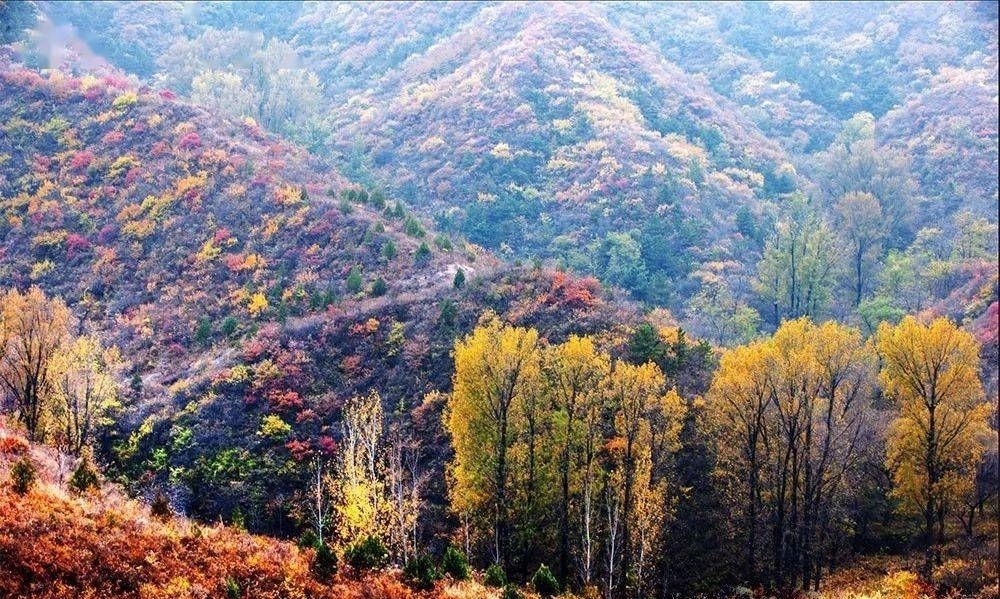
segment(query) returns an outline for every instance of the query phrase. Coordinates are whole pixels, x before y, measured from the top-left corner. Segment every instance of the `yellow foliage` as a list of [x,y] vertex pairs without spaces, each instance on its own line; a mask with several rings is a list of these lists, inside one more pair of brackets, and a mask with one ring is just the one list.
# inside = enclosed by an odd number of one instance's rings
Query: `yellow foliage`
[[278,188],[274,193],[275,200],[279,205],[288,206],[293,206],[302,203],[302,189],[298,187],[289,184],[285,184]]
[[32,264],[30,275],[30,279],[33,281],[40,279],[55,268],[55,264],[51,260],[45,259],[46,260],[39,261]]
[[146,218],[141,220],[129,222],[123,225],[122,230],[122,234],[140,241],[152,235],[156,228],[156,223],[152,220]]
[[181,197],[190,191],[201,191],[206,187],[208,173],[203,170],[194,175],[189,175],[178,179],[175,183],[175,192],[176,196]]
[[119,157],[112,163],[108,170],[107,176],[110,180],[118,177],[123,173],[132,168],[139,166],[140,163],[130,153]]
[[117,96],[112,104],[112,107],[117,110],[124,110],[137,103],[137,96],[134,92],[128,91]]
[[256,317],[269,307],[269,303],[263,293],[257,292],[251,296],[247,307],[248,311],[252,317]]
[[57,231],[44,232],[33,237],[31,243],[33,247],[58,247],[64,243],[68,235],[65,230],[55,230]]
[[214,245],[214,241],[210,238],[204,242],[201,248],[195,256],[196,263],[201,264],[212,261],[220,255],[221,249]]
[[896,402],[899,412],[890,428],[887,446],[887,463],[893,471],[894,492],[902,501],[904,509],[925,516],[925,528],[930,526],[936,514],[943,512],[971,487],[978,463],[985,449],[983,439],[987,439],[990,405],[984,401],[984,392],[978,376],[979,346],[971,334],[961,330],[945,318],[938,318],[925,326],[912,317],[906,317],[895,327],[883,322],[876,336],[876,344],[883,363],[879,378],[887,395]]
[[491,149],[490,154],[495,158],[506,161],[513,159],[513,154],[509,145],[509,144],[501,142],[497,144]]

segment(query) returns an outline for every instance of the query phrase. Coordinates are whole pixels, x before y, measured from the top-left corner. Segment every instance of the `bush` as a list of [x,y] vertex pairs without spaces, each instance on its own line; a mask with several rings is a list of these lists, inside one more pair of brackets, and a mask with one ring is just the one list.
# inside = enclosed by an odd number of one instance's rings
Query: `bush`
[[531,580],[532,585],[537,592],[544,597],[550,597],[560,592],[559,584],[555,576],[546,565],[542,564],[533,576]]
[[466,556],[461,550],[449,545],[442,556],[441,567],[442,572],[449,575],[456,580],[465,580],[469,578],[469,564]]
[[514,585],[510,584],[504,586],[501,595],[501,599],[523,599],[523,596]]
[[344,556],[350,566],[358,570],[368,570],[381,567],[385,563],[388,553],[381,541],[377,537],[371,536],[348,547],[344,554]]
[[414,259],[415,263],[420,265],[425,264],[430,261],[431,257],[431,251],[426,242],[422,242],[416,251],[414,255]]
[[297,543],[298,549],[305,549],[309,548],[314,549],[318,549],[321,545],[319,538],[312,529],[307,529],[300,537]]
[[311,568],[317,579],[324,581],[328,581],[334,577],[337,573],[338,567],[338,560],[335,552],[326,543],[318,544],[316,552],[311,564]]
[[391,260],[395,258],[398,252],[396,246],[392,240],[388,240],[383,243],[381,250],[382,256],[387,260]]
[[173,512],[170,506],[168,497],[166,495],[162,490],[157,490],[155,495],[151,504],[151,514],[156,518],[165,521],[173,517]]
[[227,599],[238,599],[243,595],[240,587],[236,580],[230,576],[225,579],[225,591]]
[[433,589],[435,582],[441,578],[441,573],[435,565],[432,558],[426,554],[422,554],[411,560],[406,564],[403,570],[404,576],[408,583],[418,589],[425,590]]
[[487,568],[484,581],[487,586],[499,588],[504,587],[507,583],[507,578],[502,568],[499,564],[494,563]]
[[455,289],[461,289],[465,284],[466,279],[465,274],[463,269],[459,268],[457,270],[453,280],[453,285]]
[[99,479],[97,471],[93,467],[88,459],[84,457],[74,470],[68,482],[69,488],[79,494],[87,493],[85,492],[99,487]]
[[24,495],[28,493],[35,484],[37,475],[36,469],[32,461],[27,455],[14,462],[11,471],[11,475],[13,490],[20,495]]
[[358,266],[354,266],[350,271],[346,280],[346,288],[349,293],[356,293],[361,289],[362,281],[360,273],[360,269]]
[[372,297],[380,297],[386,294],[388,290],[388,287],[386,282],[383,278],[379,277],[372,283],[371,294]]
[[29,447],[28,441],[21,437],[14,437],[2,436],[0,439],[0,454],[5,454],[13,456],[22,456],[28,453]]

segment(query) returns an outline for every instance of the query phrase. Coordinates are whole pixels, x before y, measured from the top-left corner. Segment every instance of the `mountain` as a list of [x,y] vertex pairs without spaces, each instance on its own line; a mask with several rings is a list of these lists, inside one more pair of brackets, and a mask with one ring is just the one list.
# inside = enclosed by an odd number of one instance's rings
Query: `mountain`
[[[103,440],[110,472],[137,494],[165,485],[174,490],[177,509],[210,520],[244,509],[251,528],[289,535],[296,525],[287,518],[295,491],[304,488],[303,471],[289,467],[311,450],[340,436],[339,413],[346,399],[376,390],[408,426],[418,428],[428,471],[442,473],[448,450],[440,424],[441,403],[422,405],[425,394],[450,387],[452,345],[489,308],[512,322],[533,326],[555,342],[572,333],[607,333],[620,346],[642,316],[595,281],[535,268],[507,266],[477,247],[434,232],[398,202],[350,183],[338,173],[318,168],[308,154],[246,122],[222,120],[167,93],[131,88],[124,79],[47,75],[14,67],[0,73],[3,159],[0,271],[7,285],[36,286],[66,301],[85,329],[95,329],[130,358],[131,391],[114,433]],[[291,426],[286,437],[274,439],[258,434],[263,417],[279,416]],[[436,476],[427,491],[437,510],[444,507],[444,477]],[[245,458],[242,468],[225,469],[235,454]]]
[[[980,556],[995,549],[997,336],[997,39],[993,4],[621,3],[83,2],[0,3],[0,164],[0,294],[0,434],[0,594],[65,596],[83,588],[104,596],[516,597],[520,589],[414,581],[411,572],[466,553],[499,586],[508,578],[546,595],[559,585],[587,596],[743,594],[745,585],[780,594],[828,580],[827,597],[856,574],[865,580],[843,596],[963,593],[986,598],[995,572]],[[963,350],[946,358],[968,376],[954,401],[970,425],[946,465],[954,479],[936,512],[941,539],[906,509],[921,481],[916,421],[886,356],[898,331],[920,336],[932,326]],[[22,435],[60,445],[78,381],[98,369],[119,395],[102,403],[87,454],[109,484],[82,497],[62,485],[76,459],[24,441]],[[49,364],[60,380],[38,387],[42,419],[25,423],[21,388],[9,382],[19,360],[20,320],[43,295],[52,299],[53,328],[67,326]],[[349,566],[332,580],[316,570],[316,529]],[[359,563],[386,548],[394,567],[359,577]],[[39,489],[19,490],[28,463],[41,469]],[[917,547],[942,555],[917,577]],[[79,340],[94,341],[93,357],[73,354]],[[122,494],[154,504],[154,516]]]
[[[128,32],[129,45],[152,57],[135,73],[234,114],[260,112],[260,122],[301,141],[365,185],[383,187],[434,221],[438,230],[455,233],[511,259],[542,258],[624,288],[649,305],[667,306],[680,315],[698,293],[714,293],[703,281],[720,264],[727,264],[726,284],[738,301],[766,314],[767,305],[738,290],[754,272],[777,222],[788,214],[787,193],[799,190],[830,206],[837,198],[821,197],[837,174],[834,162],[815,168],[856,114],[870,113],[877,122],[874,148],[888,156],[909,155],[899,176],[913,180],[904,208],[910,222],[886,247],[906,247],[922,227],[939,227],[964,210],[991,221],[997,186],[989,177],[995,146],[996,33],[989,3],[917,5],[892,1],[857,10],[853,4],[721,3],[699,4],[655,3],[282,3],[265,25],[254,10],[232,11],[224,5],[102,4],[100,17],[80,3],[41,4],[56,24],[74,24],[80,36],[127,69],[127,58],[113,47],[119,28]],[[259,109],[283,89],[295,89],[298,114]],[[204,85],[231,86],[216,74],[228,68],[247,91],[207,92]],[[952,151],[922,158],[930,141],[945,133]],[[932,100],[941,85],[950,85],[951,104]],[[962,125],[969,106],[986,125]],[[831,314],[852,308],[841,304]]]

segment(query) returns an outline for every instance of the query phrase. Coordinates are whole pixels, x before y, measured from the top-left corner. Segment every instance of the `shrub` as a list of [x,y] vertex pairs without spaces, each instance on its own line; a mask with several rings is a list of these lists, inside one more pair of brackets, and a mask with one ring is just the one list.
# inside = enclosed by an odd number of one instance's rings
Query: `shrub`
[[316,552],[311,564],[312,571],[317,578],[322,581],[329,581],[337,574],[338,566],[338,561],[336,553],[325,543],[319,544],[317,539],[317,545]]
[[429,246],[423,241],[416,251],[414,255],[414,260],[416,264],[426,264],[431,258],[431,252]]
[[550,597],[560,592],[559,584],[555,576],[546,565],[542,564],[533,576],[531,580],[532,585],[537,592],[544,597]]
[[388,290],[387,284],[383,278],[379,277],[372,283],[371,294],[372,297],[380,297],[386,294]]
[[99,486],[99,478],[97,472],[90,463],[90,462],[85,456],[74,470],[68,482],[70,489],[80,494],[84,493]]
[[231,337],[236,330],[239,324],[237,319],[232,316],[227,316],[223,321],[220,330],[223,335],[227,337]]
[[353,266],[349,273],[346,280],[346,287],[348,292],[355,293],[360,290],[362,283],[362,279],[360,274],[360,270],[358,266]]
[[453,286],[457,289],[461,289],[465,284],[466,277],[463,269],[459,268],[457,270],[453,280]]
[[321,545],[319,538],[312,529],[307,529],[300,537],[297,543],[298,549],[318,549]]
[[226,596],[229,599],[238,599],[243,595],[240,586],[232,576],[227,576],[224,583]]
[[173,516],[173,512],[170,506],[168,497],[166,495],[162,490],[157,490],[155,495],[151,504],[151,513],[154,517],[163,521],[169,520]]
[[523,596],[514,585],[510,584],[504,586],[501,595],[501,599],[523,599]]
[[11,477],[13,489],[18,495],[26,495],[36,483],[37,471],[34,464],[28,456],[24,456],[12,464],[11,473]]
[[453,245],[448,237],[444,235],[437,235],[434,240],[435,245],[442,251],[450,251],[453,249]]
[[433,588],[435,582],[441,578],[441,573],[435,565],[432,558],[426,554],[422,554],[411,560],[405,566],[403,572],[404,576],[408,583],[418,589],[428,590]]
[[392,240],[386,240],[381,249],[381,254],[386,260],[390,260],[394,259],[398,252],[396,246]]
[[29,449],[29,444],[23,437],[15,436],[4,436],[0,438],[0,454],[4,454],[8,455],[17,456],[25,455]]
[[498,564],[494,563],[488,567],[485,573],[484,583],[488,586],[499,588],[504,587],[508,581],[502,567]]
[[361,541],[349,546],[345,551],[344,556],[350,566],[358,570],[368,570],[381,567],[385,563],[388,553],[381,540],[374,536],[370,536]]
[[469,567],[467,557],[461,550],[449,545],[446,549],[442,557],[441,566],[441,570],[446,574],[457,580],[465,580],[469,578]]

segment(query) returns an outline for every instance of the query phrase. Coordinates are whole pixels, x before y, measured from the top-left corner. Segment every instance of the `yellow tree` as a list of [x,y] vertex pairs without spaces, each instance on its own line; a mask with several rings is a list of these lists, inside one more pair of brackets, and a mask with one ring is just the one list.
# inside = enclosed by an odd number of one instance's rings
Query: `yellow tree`
[[[771,338],[725,352],[709,393],[708,423],[716,437],[719,473],[734,492],[732,502],[743,507],[745,540],[744,575],[754,581],[760,570],[759,556],[766,547],[770,558],[765,570],[770,584],[780,586],[797,584],[818,586],[822,551],[829,541],[831,514],[845,496],[844,474],[854,466],[857,444],[870,406],[873,374],[871,354],[857,330],[830,322],[817,326],[804,318],[784,322]],[[770,540],[762,535],[761,522],[769,522]]]
[[929,574],[935,560],[940,560],[940,546],[944,540],[944,517],[954,502],[971,484],[984,449],[981,439],[988,436],[987,420],[990,408],[983,400],[984,392],[978,376],[979,348],[972,335],[959,329],[947,319],[939,318],[926,325],[910,316],[894,327],[884,323],[877,332],[876,344],[883,363],[880,379],[886,394],[894,400],[899,411],[889,431],[887,462],[892,471],[896,494],[907,508],[921,515],[923,522],[923,540],[925,544],[925,574]]
[[537,331],[502,324],[495,314],[487,313],[473,332],[455,345],[455,372],[453,376],[453,392],[448,401],[445,420],[455,453],[449,469],[450,479],[449,492],[453,508],[461,515],[485,518],[492,529],[494,560],[507,567],[511,520],[511,501],[514,495],[510,458],[514,444],[521,435],[525,408],[531,394],[537,392],[540,373],[540,354]]
[[53,420],[56,427],[55,438],[58,448],[77,456],[89,442],[96,427],[109,424],[111,414],[121,406],[118,400],[118,384],[114,375],[123,363],[116,348],[103,349],[96,335],[84,335],[74,339],[54,355],[50,366],[57,378],[52,409]]
[[18,420],[24,425],[30,440],[40,440],[44,435],[44,421],[47,405],[51,400],[56,387],[56,377],[51,367],[52,358],[67,339],[71,312],[60,299],[48,299],[39,288],[33,287],[23,295],[16,290],[9,290],[2,298],[0,305],[0,388],[14,404]]
[[743,576],[753,582],[756,574],[761,542],[761,518],[764,508],[763,501],[766,465],[770,463],[772,430],[769,423],[772,407],[771,380],[769,364],[770,342],[762,340],[725,351],[721,357],[719,367],[713,379],[708,395],[707,426],[716,442],[719,465],[718,475],[727,482],[726,486],[738,490],[734,502],[743,512],[744,553],[742,557]]
[[[589,532],[591,503],[593,488],[593,464],[596,450],[594,433],[599,434],[599,418],[602,399],[598,391],[603,380],[610,370],[610,360],[608,356],[597,351],[591,338],[572,335],[566,342],[552,347],[544,355],[544,370],[546,390],[552,402],[555,424],[553,432],[558,450],[558,471],[560,475],[559,530],[560,547],[558,570],[561,586],[566,587],[570,557],[570,506],[573,478],[581,474],[584,499],[583,527]],[[589,573],[590,555],[585,546],[585,573]],[[586,534],[584,543],[589,545],[590,537]]]
[[[630,594],[630,579],[637,574],[634,568],[635,553],[633,534],[636,528],[635,511],[637,481],[641,475],[640,465],[644,455],[651,451],[651,420],[655,417],[664,418],[668,427],[677,436],[685,408],[676,393],[668,394],[664,393],[665,379],[659,368],[650,362],[639,366],[620,361],[615,363],[610,374],[606,379],[605,388],[606,399],[615,414],[615,432],[621,449],[622,481],[621,514],[621,572],[616,586],[614,573],[609,573],[609,587],[617,587],[619,596],[624,597]],[[647,480],[639,480],[639,488],[653,483]]]
[[347,545],[369,536],[384,538],[386,513],[388,507],[385,484],[381,470],[381,447],[384,423],[384,414],[381,399],[378,393],[373,390],[367,395],[354,397],[345,404],[342,420],[343,434],[339,457],[338,469],[334,477],[335,510],[339,526],[338,535],[342,544]]

